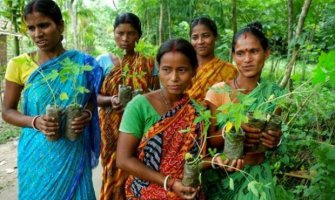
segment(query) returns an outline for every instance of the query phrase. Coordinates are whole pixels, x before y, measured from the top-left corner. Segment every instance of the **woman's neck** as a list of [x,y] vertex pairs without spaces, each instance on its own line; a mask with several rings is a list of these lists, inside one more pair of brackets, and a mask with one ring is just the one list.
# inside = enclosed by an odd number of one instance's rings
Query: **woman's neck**
[[198,65],[199,63],[199,68],[208,62],[212,60],[215,56],[214,54],[211,54],[207,56],[201,56],[197,55]]
[[244,90],[242,92],[247,94],[251,92],[252,90],[256,88],[260,79],[260,76],[250,77],[252,78],[246,77],[244,77],[240,75],[234,80],[234,85],[235,89],[240,89]]
[[133,50],[129,50],[131,51],[126,51],[125,57],[131,57],[135,55],[137,53]]
[[163,103],[168,104],[169,104],[170,107],[172,107],[178,102],[182,99],[183,95],[184,94],[174,94],[166,93],[168,92],[164,89],[161,89],[161,92],[163,96],[166,100],[167,101]]
[[61,44],[60,46],[55,48],[54,50],[46,51],[39,50],[37,51],[38,55],[38,64],[42,64],[56,57],[57,57],[65,51],[64,47]]

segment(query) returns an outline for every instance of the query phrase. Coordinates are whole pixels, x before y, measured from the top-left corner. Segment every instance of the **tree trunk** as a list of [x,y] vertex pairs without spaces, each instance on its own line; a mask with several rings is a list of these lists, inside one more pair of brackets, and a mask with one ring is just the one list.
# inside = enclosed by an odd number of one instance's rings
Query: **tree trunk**
[[[18,10],[14,8],[12,15],[12,23],[14,26],[14,32],[17,33],[19,32],[19,26],[17,20],[17,12],[19,12]],[[15,54],[16,56],[20,55],[20,51],[19,38],[15,36],[14,39],[14,46]]]
[[[237,5],[237,0],[232,0],[232,22],[233,34],[234,36],[237,31],[237,7],[236,3]],[[230,51],[229,61],[231,62],[232,60],[232,52]]]
[[7,35],[4,35],[0,34],[0,66],[5,66],[7,62]]
[[74,49],[78,49],[78,38],[77,21],[77,0],[71,0],[71,15],[72,27],[73,31]]
[[164,4],[163,0],[161,0],[160,3],[160,14],[159,29],[159,45],[162,44],[162,43],[164,39],[163,36],[164,38],[164,7],[163,2]]
[[169,39],[173,38],[172,37],[172,33],[171,28],[172,30],[171,19],[170,4],[167,4],[168,8],[167,10],[168,18],[168,27]]
[[289,57],[290,53],[290,44],[292,40],[293,32],[293,13],[294,15],[293,10],[293,0],[288,0],[288,6],[287,4],[288,8],[288,37],[287,39],[288,47],[287,51],[288,50],[287,54]]
[[[281,87],[285,88],[289,80],[290,79],[294,64],[295,64],[300,48],[299,44],[296,44],[293,50],[290,61],[287,66],[284,77],[283,78],[280,84]],[[303,28],[304,22],[309,10],[311,3],[312,0],[305,0],[302,9],[299,19],[298,24],[295,35],[295,39],[297,40],[300,36]]]

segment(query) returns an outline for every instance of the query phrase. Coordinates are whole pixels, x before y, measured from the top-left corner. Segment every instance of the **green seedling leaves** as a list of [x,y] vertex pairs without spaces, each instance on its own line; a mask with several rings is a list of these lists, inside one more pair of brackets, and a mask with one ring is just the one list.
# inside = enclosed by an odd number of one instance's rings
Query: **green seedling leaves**
[[186,128],[188,129],[179,130],[179,133],[188,133],[190,131],[190,127]]
[[92,71],[93,69],[93,67],[89,65],[84,65],[86,66],[82,66],[81,69],[82,72],[88,71]]
[[60,100],[62,101],[70,99],[69,98],[67,94],[68,93],[62,92],[60,95]]
[[50,81],[48,80],[54,81],[59,75],[58,71],[56,70],[52,70],[51,73],[47,74],[49,75],[44,76],[43,81]]
[[208,151],[211,157],[212,155],[212,157],[217,153],[217,149],[216,148],[212,149],[213,148],[208,148]]
[[229,186],[230,190],[234,190],[234,180],[233,179],[229,177]]
[[82,86],[78,86],[80,87],[77,87],[77,91],[81,94],[88,93],[91,92],[86,88]]

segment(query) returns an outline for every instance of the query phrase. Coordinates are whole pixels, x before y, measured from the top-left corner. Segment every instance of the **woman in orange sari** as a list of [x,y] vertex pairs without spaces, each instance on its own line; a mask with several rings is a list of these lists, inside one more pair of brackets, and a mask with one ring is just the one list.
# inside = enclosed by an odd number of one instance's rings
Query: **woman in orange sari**
[[[139,95],[130,102],[127,107],[120,126],[120,137],[118,141],[117,154],[117,165],[131,175],[126,182],[126,191],[127,199],[137,200],[135,199],[147,200],[160,199],[165,200],[194,199],[197,193],[198,188],[183,185],[181,181],[183,175],[185,159],[185,154],[189,152],[193,155],[198,154],[200,150],[199,145],[201,142],[201,124],[194,121],[198,115],[193,104],[185,92],[191,82],[196,70],[197,64],[196,54],[191,44],[187,41],[183,39],[173,39],[162,44],[157,55],[157,61],[159,65],[159,79],[163,88],[144,95]],[[188,129],[187,133],[180,132]]]
[[[101,66],[104,68],[112,68],[104,71],[110,71],[105,78],[98,99],[98,103],[100,107],[99,115],[101,124],[102,139],[101,158],[103,171],[102,180],[102,185],[100,195],[100,200],[125,199],[124,183],[126,177],[122,170],[117,169],[115,161],[116,147],[119,134],[118,130],[123,113],[124,105],[121,104],[118,96],[120,84],[130,86],[132,90],[138,89],[145,93],[149,92],[149,88],[153,88],[154,84],[154,79],[153,75],[154,67],[154,58],[147,58],[134,51],[136,42],[138,41],[141,35],[141,24],[139,18],[135,15],[131,13],[125,13],[117,16],[114,23],[114,35],[117,46],[121,49],[125,51],[125,55],[119,60],[115,55],[108,54],[109,62],[104,63],[112,63],[108,66]],[[100,56],[100,64],[102,63]]]
[[196,50],[199,66],[197,70],[196,76],[192,79],[192,87],[188,91],[189,96],[194,99],[200,102],[204,102],[205,95],[209,88],[214,84],[218,82],[230,80],[235,78],[238,73],[235,67],[231,64],[215,56],[214,51],[215,46],[215,42],[218,37],[217,27],[214,21],[206,17],[199,17],[192,20],[191,25],[190,35],[191,39],[191,43]]

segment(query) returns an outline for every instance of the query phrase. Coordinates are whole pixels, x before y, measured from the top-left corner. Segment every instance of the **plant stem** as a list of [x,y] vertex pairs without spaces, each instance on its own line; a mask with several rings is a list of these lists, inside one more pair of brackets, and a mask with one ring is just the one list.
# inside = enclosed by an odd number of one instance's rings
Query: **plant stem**
[[37,69],[38,73],[43,77],[44,80],[45,78],[45,83],[46,83],[52,95],[54,101],[54,105],[56,105],[56,97],[52,88],[48,81],[47,81],[45,76],[42,71],[39,70],[41,69]]

